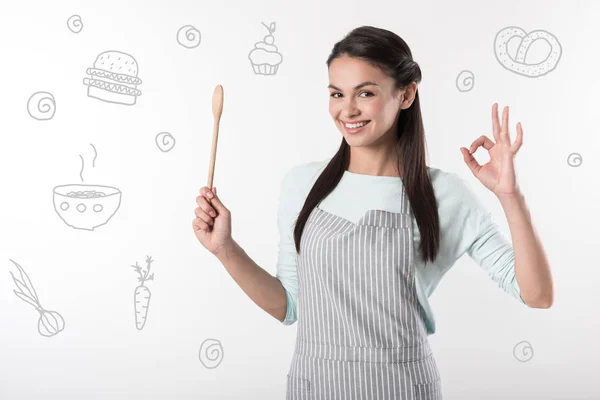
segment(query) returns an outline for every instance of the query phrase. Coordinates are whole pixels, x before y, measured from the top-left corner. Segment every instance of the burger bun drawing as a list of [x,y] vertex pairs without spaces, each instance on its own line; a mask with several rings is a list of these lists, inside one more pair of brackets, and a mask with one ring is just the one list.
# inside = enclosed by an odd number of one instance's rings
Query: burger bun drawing
[[83,79],[83,83],[88,86],[88,96],[107,102],[128,105],[135,105],[137,97],[141,95],[141,91],[136,87],[143,82],[138,77],[138,64],[134,57],[128,54],[119,51],[109,50],[98,55],[92,68],[88,68],[86,72],[89,76]]

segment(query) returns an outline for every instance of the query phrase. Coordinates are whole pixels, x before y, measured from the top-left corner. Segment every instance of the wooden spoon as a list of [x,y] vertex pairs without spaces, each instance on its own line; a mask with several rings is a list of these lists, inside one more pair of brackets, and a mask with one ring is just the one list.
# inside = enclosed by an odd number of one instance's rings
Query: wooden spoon
[[224,93],[222,85],[217,85],[214,90],[212,100],[212,110],[214,121],[213,135],[212,144],[211,155],[209,167],[208,180],[208,188],[212,190],[215,163],[219,129],[219,124],[223,109],[224,97]]

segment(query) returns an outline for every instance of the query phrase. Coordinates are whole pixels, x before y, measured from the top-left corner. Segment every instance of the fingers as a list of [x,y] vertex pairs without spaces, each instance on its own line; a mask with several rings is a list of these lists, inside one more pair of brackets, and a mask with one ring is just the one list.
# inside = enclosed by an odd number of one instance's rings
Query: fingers
[[200,218],[196,218],[192,221],[192,225],[195,232],[196,231],[201,230],[206,232],[210,231],[210,226]]
[[216,210],[218,214],[226,214],[230,211],[221,203],[219,196],[216,193],[216,187],[212,189],[215,191],[211,191],[209,190],[208,192],[209,198],[212,193],[212,196],[210,200],[211,204]]
[[508,144],[510,144],[509,131],[509,106],[505,106],[503,110],[503,114],[502,125],[499,136],[501,141],[502,140],[504,141]]
[[494,139],[497,141],[499,141],[500,124],[498,116],[498,105],[499,104],[495,103],[492,107],[492,128]]
[[521,122],[517,123],[517,134],[516,138],[511,147],[511,151],[514,153],[518,152],[522,144],[523,140],[523,132]]
[[217,215],[216,211],[212,205],[211,205],[207,199],[208,196],[209,198],[208,192],[211,192],[209,191],[208,191],[204,194],[196,197],[196,202],[201,209],[208,214],[213,217],[216,217]]
[[495,144],[491,139],[484,135],[482,135],[472,143],[469,149],[470,153],[474,153],[477,149],[478,147],[483,146],[486,150],[490,150]]
[[481,166],[474,157],[466,148],[462,147],[461,146],[461,150],[465,162],[474,175],[477,175],[478,172],[481,167]]
[[201,219],[209,225],[214,225],[214,219],[203,210],[199,207],[195,209],[195,216]]

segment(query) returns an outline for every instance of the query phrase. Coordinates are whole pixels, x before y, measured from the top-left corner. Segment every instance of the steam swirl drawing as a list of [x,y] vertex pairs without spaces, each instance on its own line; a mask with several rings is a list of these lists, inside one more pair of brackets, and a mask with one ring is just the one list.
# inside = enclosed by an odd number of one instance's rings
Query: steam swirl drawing
[[[494,42],[494,50],[497,61],[506,69],[520,75],[531,78],[539,77],[547,74],[555,69],[562,55],[562,47],[556,37],[552,34],[544,30],[535,30],[528,33],[516,26],[509,26],[499,31],[496,35]],[[543,40],[547,42],[550,47],[550,51],[543,61],[536,63],[526,63],[528,53],[533,43],[538,40]],[[520,39],[518,48],[514,56],[509,53],[508,48],[509,42],[513,39]]]
[[[55,210],[59,217],[70,227],[77,229],[92,231],[96,228],[106,224],[113,216],[119,208],[121,203],[121,191],[116,187],[92,184],[69,184],[56,186],[53,191],[53,201]],[[80,178],[83,183],[83,173],[85,166],[84,158],[80,155],[82,165],[80,173]],[[97,155],[95,147],[91,144],[94,151],[93,165],[95,168],[95,162]]]
[[472,90],[474,86],[474,75],[471,71],[463,70],[458,75],[456,79],[456,86],[460,92],[466,92]]
[[201,362],[206,368],[213,369],[219,366],[224,356],[223,352],[223,348],[220,341],[216,339],[206,339],[201,345],[199,356]]
[[178,30],[176,37],[179,44],[184,47],[189,49],[196,48],[201,42],[201,35],[200,31],[191,25],[185,25]]
[[82,30],[83,26],[83,24],[79,15],[72,15],[67,21],[67,25],[70,31],[77,34],[78,33]]
[[572,153],[568,155],[567,160],[567,164],[572,167],[578,167],[582,165],[583,161],[581,154],[577,153]]
[[175,144],[175,138],[168,132],[162,132],[158,134],[157,134],[155,138],[155,141],[157,146],[161,151],[166,152],[170,151],[174,146]]
[[38,332],[43,336],[49,337],[57,334],[63,330],[65,326],[65,323],[63,318],[58,312],[46,310],[41,305],[38,296],[28,275],[20,265],[11,259],[9,260],[18,268],[21,279],[18,279],[10,270],[10,273],[17,288],[17,290],[13,290],[16,296],[25,302],[33,306],[40,315],[38,321]]
[[533,356],[533,349],[530,343],[526,341],[523,341],[516,344],[513,350],[513,354],[516,359],[522,362],[526,362],[530,360]]
[[56,103],[53,95],[48,92],[41,91],[33,94],[30,97],[27,104],[27,111],[31,117],[37,120],[47,120],[52,119],[54,115],[56,110]]

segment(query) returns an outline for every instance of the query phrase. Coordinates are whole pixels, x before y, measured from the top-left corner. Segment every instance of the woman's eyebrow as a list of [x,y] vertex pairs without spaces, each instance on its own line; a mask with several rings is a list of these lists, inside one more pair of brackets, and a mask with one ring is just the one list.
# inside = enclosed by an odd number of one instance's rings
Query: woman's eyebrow
[[[373,85],[375,86],[379,86],[375,83],[370,81],[366,81],[358,85],[353,89],[356,90],[357,90],[365,86]],[[338,88],[334,85],[329,83],[328,88],[329,88],[340,91],[342,90]]]

